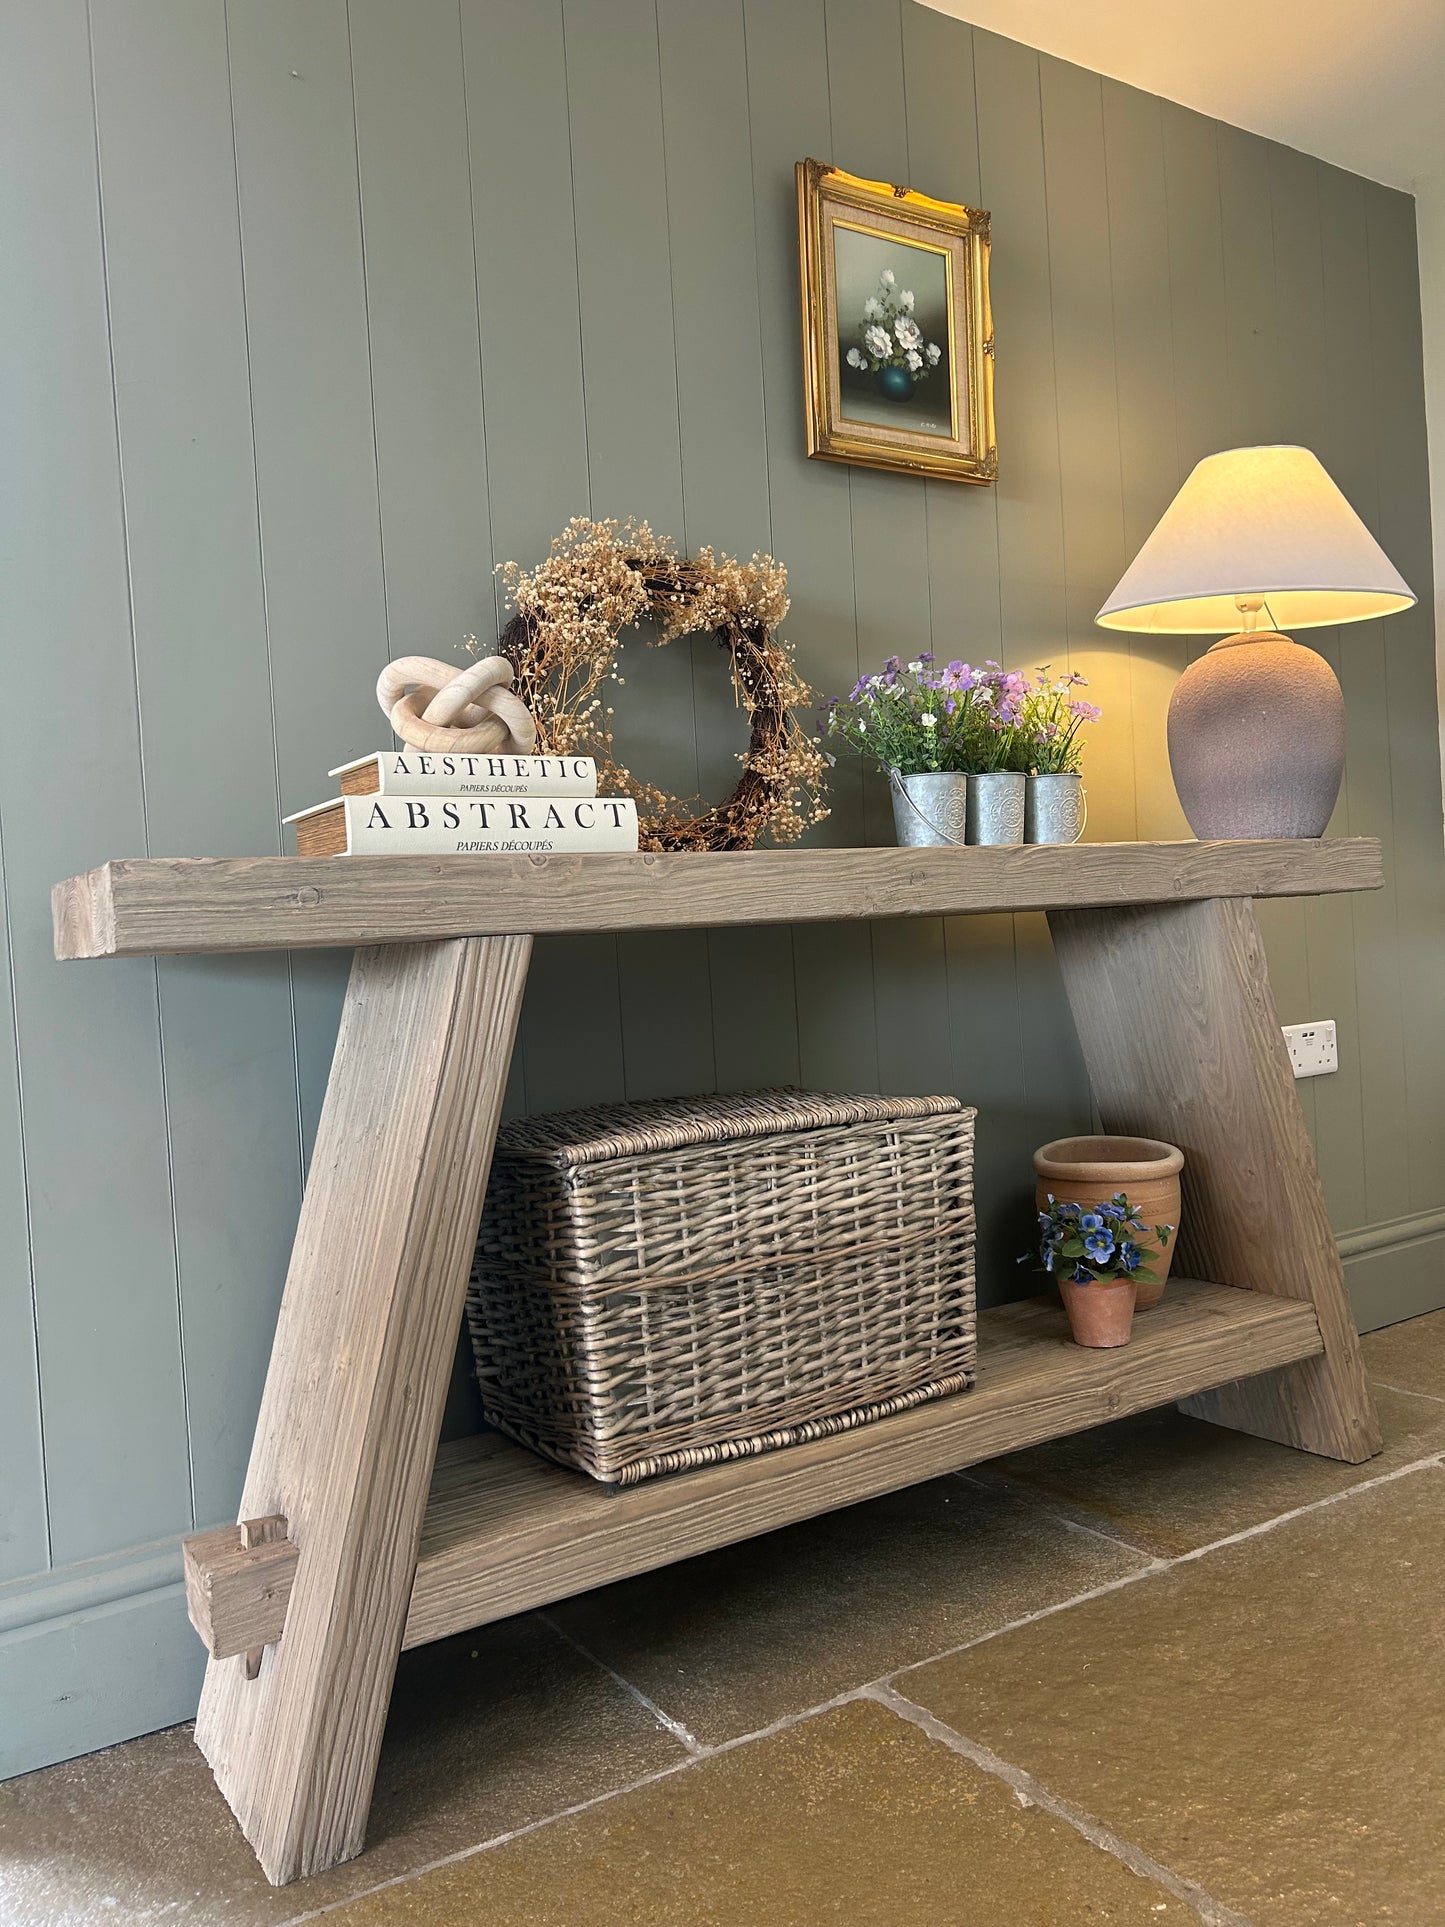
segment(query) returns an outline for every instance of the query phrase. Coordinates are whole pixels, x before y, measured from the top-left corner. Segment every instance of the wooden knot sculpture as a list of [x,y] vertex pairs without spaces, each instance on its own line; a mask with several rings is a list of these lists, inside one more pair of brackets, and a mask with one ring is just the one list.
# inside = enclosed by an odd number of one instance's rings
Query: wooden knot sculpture
[[415,749],[434,752],[531,754],[538,735],[533,717],[512,689],[513,667],[501,656],[486,657],[460,671],[440,660],[410,655],[388,663],[377,683],[377,700],[396,734]]

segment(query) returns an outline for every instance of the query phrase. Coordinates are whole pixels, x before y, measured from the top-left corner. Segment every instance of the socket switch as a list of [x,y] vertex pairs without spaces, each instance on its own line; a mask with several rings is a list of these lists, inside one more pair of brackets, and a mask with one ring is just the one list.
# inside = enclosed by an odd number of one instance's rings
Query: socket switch
[[1318,1022],[1284,1026],[1283,1031],[1296,1079],[1312,1077],[1338,1071],[1336,1026],[1334,1020],[1323,1020]]

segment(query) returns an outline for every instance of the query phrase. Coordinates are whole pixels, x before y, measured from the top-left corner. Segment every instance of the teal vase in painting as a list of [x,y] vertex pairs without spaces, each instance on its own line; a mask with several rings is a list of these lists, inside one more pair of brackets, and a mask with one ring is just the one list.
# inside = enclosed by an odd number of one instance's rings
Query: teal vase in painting
[[876,379],[877,387],[886,399],[899,403],[907,402],[912,395],[914,385],[912,377],[906,368],[893,365],[886,365],[878,369]]

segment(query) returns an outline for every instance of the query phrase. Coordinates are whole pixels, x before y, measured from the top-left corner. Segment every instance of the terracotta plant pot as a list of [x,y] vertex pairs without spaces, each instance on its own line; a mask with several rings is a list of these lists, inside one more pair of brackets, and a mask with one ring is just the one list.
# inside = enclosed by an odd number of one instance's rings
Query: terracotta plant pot
[[1167,1245],[1145,1262],[1159,1282],[1137,1284],[1136,1309],[1150,1310],[1161,1299],[1177,1243],[1181,1204],[1180,1175],[1184,1161],[1182,1150],[1161,1141],[1123,1136],[1082,1136],[1049,1142],[1034,1153],[1037,1209],[1045,1209],[1050,1192],[1061,1202],[1095,1206],[1123,1191],[1149,1227],[1166,1223],[1176,1228]]
[[1059,1283],[1075,1344],[1089,1348],[1118,1348],[1129,1342],[1135,1305],[1135,1282],[1128,1278],[1084,1284],[1061,1279]]

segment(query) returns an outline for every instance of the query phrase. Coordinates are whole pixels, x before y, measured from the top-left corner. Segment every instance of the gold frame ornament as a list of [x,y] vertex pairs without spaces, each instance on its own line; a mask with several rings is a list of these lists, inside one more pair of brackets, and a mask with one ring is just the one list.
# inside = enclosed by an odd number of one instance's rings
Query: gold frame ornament
[[[997,480],[997,453],[993,400],[994,345],[988,283],[990,214],[937,200],[908,188],[856,177],[810,158],[796,164],[807,452],[810,457],[984,485]],[[948,423],[924,425],[906,369],[875,370],[867,364],[863,334],[847,354],[859,357],[844,375],[845,350],[839,327],[837,236],[840,229],[876,242],[895,241],[915,254],[941,255],[948,341],[928,363],[934,348],[913,331],[920,353],[911,361],[921,380],[936,368],[947,369]],[[905,388],[896,423],[887,421],[888,406],[864,394],[870,375],[885,395]],[[911,305],[897,316],[906,328],[913,312]],[[886,323],[890,317],[871,305],[867,312]],[[890,343],[895,361],[903,359],[896,344]],[[879,374],[893,384],[883,389]]]

